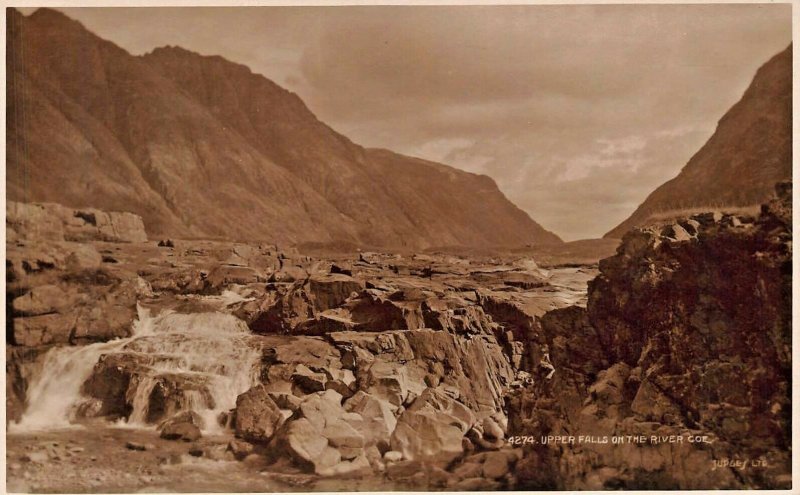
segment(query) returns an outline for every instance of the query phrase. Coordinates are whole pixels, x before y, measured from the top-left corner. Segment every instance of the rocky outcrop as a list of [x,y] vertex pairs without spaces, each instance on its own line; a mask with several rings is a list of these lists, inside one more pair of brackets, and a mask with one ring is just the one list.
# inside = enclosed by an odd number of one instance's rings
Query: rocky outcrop
[[[250,442],[268,444],[268,455],[279,457],[281,452],[289,453],[299,467],[318,474],[351,474],[366,469],[384,469],[383,454],[392,449],[403,459],[436,461],[445,466],[462,453],[466,434],[486,418],[502,416],[504,393],[514,379],[514,373],[502,348],[491,335],[481,335],[469,340],[445,331],[420,329],[362,333],[351,331],[329,333],[324,338],[311,336],[264,336],[254,342],[263,348],[261,384],[239,397],[235,413],[237,434]],[[496,440],[504,435],[503,429],[492,420],[487,439]],[[268,424],[268,433],[254,425]],[[460,421],[457,427],[452,427],[453,417]]]
[[129,335],[136,312],[136,301],[146,288],[138,278],[122,279],[98,267],[89,268],[75,260],[77,250],[66,259],[73,259],[67,264],[69,270],[35,277],[51,283],[36,285],[29,280],[10,284],[11,294],[20,293],[11,300],[8,322],[9,344],[29,347],[53,344],[82,343],[104,341]]
[[82,242],[92,240],[114,242],[147,242],[147,237],[141,217],[132,213],[108,212],[92,208],[73,209],[52,203],[23,203],[7,201],[6,232],[7,240],[54,240]]
[[[36,333],[19,331],[7,376],[12,377],[12,410],[31,398],[20,370],[22,350],[43,351],[56,345],[53,355],[65,360],[72,349],[85,356],[85,378],[74,382],[76,402],[63,404],[59,414],[70,421],[104,418],[153,425],[164,439],[205,444],[221,428],[230,429],[237,438],[221,448],[192,448],[193,455],[267,463],[277,471],[298,469],[314,476],[358,476],[381,472],[400,486],[462,489],[514,487],[513,467],[519,458],[508,447],[507,393],[533,380],[528,368],[538,366],[546,339],[541,323],[547,310],[583,301],[582,289],[592,272],[575,269],[541,270],[527,257],[499,260],[430,254],[407,256],[362,252],[334,259],[316,259],[273,245],[170,239],[164,242],[128,243],[41,241],[32,246],[21,240],[10,245],[10,295],[6,303],[18,326],[46,317],[69,327],[48,341]],[[113,322],[118,311],[120,333],[102,331],[101,325]],[[59,350],[58,344],[90,345]]]
[[683,216],[681,211],[713,207],[720,208],[757,205],[768,200],[775,182],[792,179],[792,44],[760,67],[754,78],[740,100],[720,120],[713,136],[689,161],[677,176],[654,190],[628,219],[605,235],[606,238],[620,238],[634,227],[645,225],[654,215]]
[[33,204],[9,202],[7,212],[6,278],[7,286],[7,340],[9,344],[30,347],[56,344],[96,342],[130,335],[137,299],[152,294],[149,285],[130,268],[112,269],[119,261],[110,254],[121,248],[110,243],[141,245],[147,240],[141,218],[129,213],[105,212],[93,209],[74,210],[54,204]]
[[[599,276],[590,284],[588,309],[570,308],[548,313],[541,321],[553,373],[548,377],[542,369],[532,386],[510,397],[510,432],[533,436],[539,443],[528,447],[516,470],[522,487],[571,489],[722,488],[786,488],[790,486],[791,364],[791,183],[777,185],[778,198],[763,207],[758,218],[703,214],[665,225],[636,229],[625,236],[616,256],[601,261]],[[573,442],[541,444],[541,437],[574,435]],[[624,439],[615,445],[613,437]]]

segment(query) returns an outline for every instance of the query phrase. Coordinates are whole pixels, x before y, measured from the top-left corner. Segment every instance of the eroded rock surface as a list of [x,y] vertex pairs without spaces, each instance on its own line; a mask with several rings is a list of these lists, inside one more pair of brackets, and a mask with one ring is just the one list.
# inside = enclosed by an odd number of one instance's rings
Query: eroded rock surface
[[[590,283],[588,309],[568,308],[548,313],[541,322],[554,373],[510,397],[510,430],[538,437],[549,435],[641,436],[645,442],[564,444],[529,446],[516,468],[521,485],[530,488],[626,489],[783,488],[790,487],[791,299],[791,184],[778,185],[778,198],[764,207],[757,219],[722,215],[698,215],[673,224],[636,230],[625,236],[616,256],[600,262],[600,276]],[[670,436],[681,437],[683,441],[669,441]]]
[[141,216],[124,212],[107,212],[92,208],[69,208],[53,203],[24,203],[8,201],[6,210],[7,214],[6,225],[7,240],[46,240],[77,241],[144,242],[148,240]]
[[[625,239],[616,256],[603,261],[587,295],[584,288],[598,271],[591,267],[544,269],[528,258],[488,258],[425,254],[408,256],[364,252],[325,258],[271,245],[173,239],[168,242],[126,243],[16,240],[9,243],[7,405],[10,420],[24,420],[41,368],[61,351],[86,349],[92,360],[76,389],[76,403],[63,410],[71,421],[119,421],[156,426],[163,440],[194,443],[228,434],[225,445],[190,449],[189,455],[267,466],[276,472],[299,472],[306,476],[378,476],[406,488],[462,490],[538,488],[699,488],[786,487],[788,468],[791,218],[789,185],[781,187],[782,199],[766,206],[758,219],[708,214],[634,232]],[[567,435],[706,438],[700,442],[612,445],[605,443],[516,445],[516,436]],[[767,463],[757,470],[711,469],[714,461],[746,455]]]

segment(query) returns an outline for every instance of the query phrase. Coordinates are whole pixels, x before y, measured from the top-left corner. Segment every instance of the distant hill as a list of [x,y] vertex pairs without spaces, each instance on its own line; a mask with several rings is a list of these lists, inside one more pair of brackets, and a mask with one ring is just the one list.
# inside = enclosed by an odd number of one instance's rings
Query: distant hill
[[742,98],[721,119],[713,136],[691,159],[678,175],[655,190],[637,209],[632,216],[604,236],[608,238],[620,238],[633,227],[645,224],[653,217],[667,217],[681,211],[730,207],[744,207],[762,203],[771,197],[776,182],[792,178],[792,45],[760,67]]
[[7,189],[9,200],[58,202],[66,206],[132,212],[142,216],[150,236],[207,237],[286,243],[329,243],[421,249],[441,245],[460,245],[477,247],[557,244],[563,241],[540,226],[504,196],[491,178],[383,150],[362,148],[318,120],[297,96],[249,69],[219,57],[202,56],[178,47],[161,48],[137,57],[87,31],[81,24],[56,11],[43,8],[27,17],[9,8],[7,28]]

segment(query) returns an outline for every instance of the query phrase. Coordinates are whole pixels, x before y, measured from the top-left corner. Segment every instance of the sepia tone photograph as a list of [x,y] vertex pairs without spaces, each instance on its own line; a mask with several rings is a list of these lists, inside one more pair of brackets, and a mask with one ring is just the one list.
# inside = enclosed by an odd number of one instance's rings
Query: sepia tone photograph
[[689,490],[792,490],[792,479],[792,4],[325,5],[200,7],[90,6],[5,8],[6,374],[5,491],[16,493],[68,493]]

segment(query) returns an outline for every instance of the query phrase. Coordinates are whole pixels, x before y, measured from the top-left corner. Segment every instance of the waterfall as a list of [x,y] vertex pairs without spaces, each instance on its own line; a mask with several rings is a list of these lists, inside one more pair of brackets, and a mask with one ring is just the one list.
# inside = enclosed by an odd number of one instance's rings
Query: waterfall
[[65,347],[51,349],[45,356],[41,371],[33,380],[28,389],[27,407],[19,423],[10,423],[9,428],[10,432],[69,427],[74,408],[81,399],[80,390],[82,385],[90,375],[95,364],[101,355],[123,344],[118,341],[78,347]]
[[252,336],[244,322],[229,314],[215,312],[183,314],[166,310],[153,317],[147,309],[138,307],[138,318],[133,325],[132,337],[83,346],[53,348],[45,355],[41,371],[30,383],[26,410],[18,424],[10,424],[10,431],[26,431],[66,427],[75,423],[77,407],[87,399],[82,393],[82,386],[90,378],[96,364],[104,358],[114,357],[131,368],[126,370],[132,377],[125,397],[132,409],[127,421],[130,425],[145,426],[150,413],[151,395],[159,384],[167,383],[178,391],[169,404],[168,414],[189,410],[196,412],[203,420],[204,432],[219,432],[218,418],[221,413],[235,407],[236,398],[256,383],[260,351],[252,343]]

